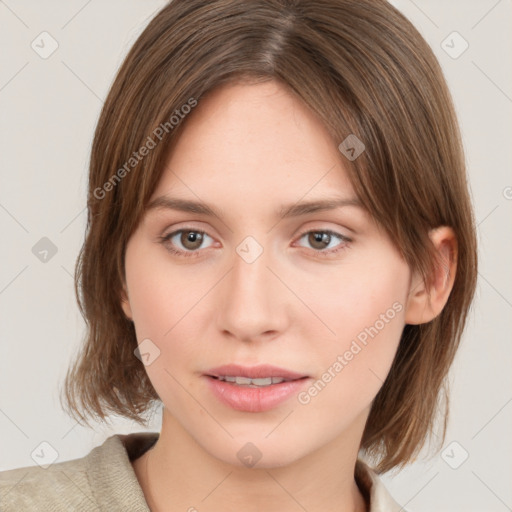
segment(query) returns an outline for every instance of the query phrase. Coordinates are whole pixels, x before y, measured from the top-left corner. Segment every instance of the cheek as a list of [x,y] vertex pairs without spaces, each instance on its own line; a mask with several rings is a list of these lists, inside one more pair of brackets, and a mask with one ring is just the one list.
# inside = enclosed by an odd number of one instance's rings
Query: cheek
[[385,253],[379,259],[379,264],[372,263],[367,258],[315,276],[314,280],[295,278],[295,283],[299,285],[294,289],[313,314],[308,316],[311,328],[316,331],[316,339],[320,335],[335,350],[343,348],[343,344],[359,336],[362,344],[368,336],[367,328],[375,333],[374,325],[379,333],[387,333],[382,337],[396,338],[403,327],[403,311],[407,296],[409,273],[407,265]]
[[140,351],[150,354],[149,361],[145,361],[145,370],[155,390],[162,401],[173,410],[180,410],[191,406],[184,391],[191,384],[186,380],[190,377],[180,369],[187,367],[193,345],[190,337],[186,335],[186,316],[193,299],[187,291],[193,287],[183,287],[184,283],[179,280],[178,271],[163,264],[162,258],[156,258],[151,254],[144,254],[144,247],[127,248],[126,257],[126,278],[133,320]]
[[[189,320],[200,310],[200,299],[205,293],[204,283],[183,278],[183,271],[178,267],[172,267],[161,251],[150,248],[134,239],[133,245],[126,248],[126,278],[131,310],[138,342],[141,346],[141,351],[145,346],[150,353],[158,355],[151,357],[151,364],[146,365],[146,371],[158,393],[164,389],[176,389],[177,383],[172,379],[172,375],[183,374],[182,368],[189,366],[188,362],[194,359],[194,350],[197,350],[197,335],[194,335],[194,323]],[[180,376],[180,382],[185,377]]]
[[173,327],[182,308],[180,306],[187,293],[187,288],[180,287],[180,282],[173,277],[168,264],[165,264],[165,259],[160,256],[160,251],[141,243],[135,235],[126,251],[126,278],[131,310],[139,342],[146,338],[158,340]]
[[[373,266],[362,263],[353,266],[329,281],[325,281],[324,293],[313,294],[309,291],[310,304],[316,304],[315,312],[322,321],[322,339],[315,349],[324,372],[317,377],[320,381],[316,387],[318,391],[311,390],[313,394],[322,392],[322,402],[333,407],[347,406],[351,410],[361,409],[369,405],[385,381],[397,350],[405,322],[405,301],[407,296],[409,272],[407,266],[399,260],[389,259]],[[319,323],[315,321],[314,326],[318,336]]]

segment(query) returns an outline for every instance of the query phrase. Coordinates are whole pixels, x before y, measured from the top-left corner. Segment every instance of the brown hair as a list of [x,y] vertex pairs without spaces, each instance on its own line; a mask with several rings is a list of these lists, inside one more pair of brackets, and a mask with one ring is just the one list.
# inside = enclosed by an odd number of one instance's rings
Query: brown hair
[[[111,412],[145,424],[142,414],[159,400],[142,363],[134,354],[137,344],[133,323],[125,317],[120,302],[124,277],[124,253],[127,242],[137,226],[160,177],[169,152],[186,122],[186,114],[207,92],[229,82],[253,83],[274,79],[285,85],[316,113],[339,144],[352,133],[365,144],[366,150],[356,159],[343,162],[358,197],[372,216],[383,226],[412,270],[418,270],[429,286],[434,268],[439,264],[428,230],[443,225],[452,227],[458,240],[457,270],[453,288],[442,313],[426,324],[405,326],[391,371],[373,402],[360,447],[379,462],[376,468],[379,473],[412,461],[431,434],[442,397],[446,398],[446,376],[460,341],[476,286],[477,254],[473,212],[468,191],[463,150],[453,104],[442,71],[430,47],[415,28],[396,8],[381,0],[173,0],[156,15],[132,47],[119,70],[104,105],[95,132],[90,161],[87,234],[76,266],[76,293],[87,330],[84,346],[67,374],[64,391],[69,411],[80,423],[88,415],[104,419]],[[442,437],[444,442],[448,409],[446,399]]]

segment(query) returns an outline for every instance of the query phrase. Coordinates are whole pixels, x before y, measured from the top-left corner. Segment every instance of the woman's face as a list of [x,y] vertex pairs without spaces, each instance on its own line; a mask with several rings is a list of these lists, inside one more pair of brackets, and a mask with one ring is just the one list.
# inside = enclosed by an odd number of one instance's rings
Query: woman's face
[[[126,253],[126,294],[123,310],[133,321],[148,375],[164,406],[164,423],[172,417],[205,451],[227,463],[241,465],[246,454],[260,458],[259,467],[287,464],[330,444],[345,443],[357,450],[371,404],[389,372],[405,322],[411,273],[388,237],[358,204],[344,169],[345,158],[318,118],[277,82],[254,85],[227,85],[201,100],[189,117],[152,198],[153,204],[129,241]],[[258,388],[223,382],[210,376],[216,367],[229,364],[250,367],[272,365],[307,378]],[[207,205],[218,214],[171,208],[173,200]],[[348,202],[330,209],[299,208],[300,204],[328,200]],[[238,370],[224,371],[227,376]]]

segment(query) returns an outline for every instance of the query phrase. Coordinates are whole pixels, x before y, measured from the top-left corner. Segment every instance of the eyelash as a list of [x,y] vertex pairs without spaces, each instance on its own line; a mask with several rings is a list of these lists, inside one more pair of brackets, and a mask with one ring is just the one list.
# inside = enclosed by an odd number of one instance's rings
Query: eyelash
[[[348,248],[352,239],[349,238],[337,232],[328,229],[324,230],[311,230],[305,231],[298,236],[298,240],[311,233],[317,233],[326,234],[338,238],[341,242],[345,242],[341,246],[335,249],[325,250],[319,250],[311,249],[316,253],[322,257],[328,257],[338,253]],[[177,234],[184,232],[191,232],[209,236],[206,232],[197,229],[189,228],[183,228],[158,238],[170,253],[184,257],[195,257],[199,255],[200,250],[188,251],[177,250],[169,244],[170,239]]]

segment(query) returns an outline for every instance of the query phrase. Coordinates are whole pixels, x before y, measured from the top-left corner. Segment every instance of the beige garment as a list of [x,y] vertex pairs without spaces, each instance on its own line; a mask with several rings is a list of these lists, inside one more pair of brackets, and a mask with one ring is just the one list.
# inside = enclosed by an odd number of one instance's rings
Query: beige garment
[[[150,512],[143,493],[130,461],[139,457],[157,441],[159,434],[141,432],[124,435],[117,434],[110,437],[101,445],[93,449],[84,457],[68,461],[55,463],[46,469],[38,466],[25,467],[0,472],[0,511],[7,512],[37,511],[42,512],[90,512],[95,511],[118,512]],[[406,512],[390,495],[375,472],[362,461],[358,460],[356,466],[356,480],[366,500],[370,502],[370,512]]]

